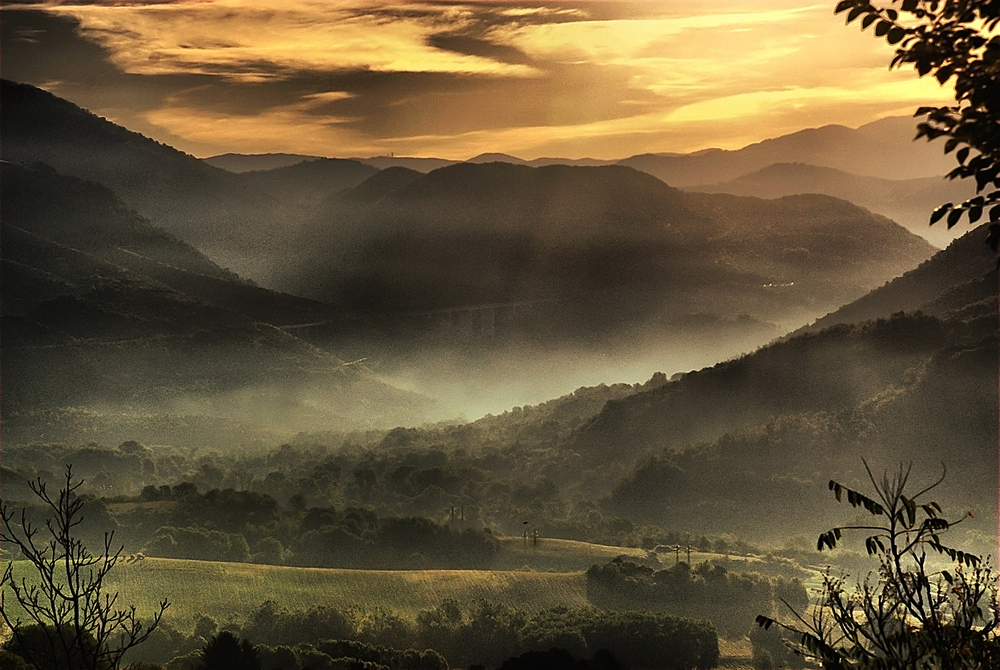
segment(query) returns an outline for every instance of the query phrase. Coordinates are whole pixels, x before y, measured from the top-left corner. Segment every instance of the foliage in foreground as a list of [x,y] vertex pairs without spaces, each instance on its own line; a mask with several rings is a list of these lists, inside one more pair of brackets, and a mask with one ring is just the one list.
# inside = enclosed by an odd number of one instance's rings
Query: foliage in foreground
[[[943,670],[987,670],[1000,664],[1000,645],[994,636],[998,628],[996,583],[993,573],[980,558],[943,544],[942,536],[969,515],[952,522],[944,518],[939,504],[924,499],[927,493],[939,485],[945,477],[911,495],[906,493],[911,468],[902,467],[893,475],[877,479],[865,463],[874,493],[872,497],[830,480],[829,487],[839,501],[846,496],[848,503],[876,518],[871,525],[849,525],[831,529],[818,537],[818,548],[835,548],[846,530],[860,530],[870,534],[865,541],[867,552],[878,560],[878,568],[851,588],[843,578],[827,573],[818,605],[808,615],[791,608],[798,622],[786,624],[760,614],[756,623],[766,629],[776,624],[794,635],[792,645],[798,652],[832,670],[855,668],[875,669],[932,668]],[[935,559],[950,559],[951,566],[939,567]]]
[[[14,578],[13,563],[9,561],[0,580],[0,616],[12,633],[4,648],[22,658],[38,670],[116,670],[127,652],[147,639],[158,624],[169,603],[164,599],[151,621],[143,622],[137,617],[135,606],[123,610],[117,607],[118,595],[105,588],[105,579],[121,558],[123,547],[114,548],[113,533],[105,534],[103,552],[94,555],[74,533],[82,521],[83,500],[76,495],[83,481],[74,481],[71,467],[66,467],[64,487],[54,497],[40,479],[30,486],[50,514],[42,530],[23,509],[18,513],[5,503],[0,503],[0,540],[16,547],[37,573],[37,579]],[[16,616],[8,595],[12,596],[29,621]]]
[[949,173],[948,178],[975,178],[977,195],[963,203],[942,205],[932,214],[931,223],[946,217],[949,229],[965,216],[974,224],[988,211],[991,245],[996,252],[1000,246],[1000,98],[996,93],[1000,86],[1000,34],[995,33],[1000,21],[1000,1],[988,0],[892,0],[891,5],[876,6],[869,0],[843,0],[836,5],[836,13],[847,12],[847,23],[860,19],[862,30],[874,25],[874,34],[897,48],[890,67],[912,64],[920,77],[930,74],[942,85],[954,81],[955,104],[936,107],[920,107],[914,115],[926,117],[926,121],[918,125],[918,135],[932,139],[946,136],[945,153],[954,151],[958,165]]

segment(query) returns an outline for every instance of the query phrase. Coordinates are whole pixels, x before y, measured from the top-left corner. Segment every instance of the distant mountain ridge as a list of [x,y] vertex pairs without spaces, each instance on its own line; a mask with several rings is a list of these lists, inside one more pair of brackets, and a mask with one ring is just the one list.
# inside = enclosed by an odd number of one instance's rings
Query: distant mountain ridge
[[[752,144],[737,150],[708,149],[688,154],[664,153],[639,155],[619,160],[548,158],[529,160],[503,153],[485,153],[463,161],[471,163],[501,162],[538,167],[556,164],[586,166],[622,164],[647,172],[674,186],[696,191],[773,198],[794,194],[819,193],[842,198],[896,221],[942,249],[962,232],[928,224],[930,212],[945,202],[961,201],[975,193],[972,184],[965,181],[947,181],[943,177],[954,165],[937,144],[913,140],[916,121],[909,117],[886,118],[855,129],[835,125],[813,128]],[[381,168],[393,166],[407,167],[425,173],[460,161],[435,158],[400,158],[385,156],[360,161]]]
[[[477,163],[494,162],[528,165],[535,167],[555,164],[592,166],[613,164],[618,161],[586,158],[576,159],[549,157],[526,160],[504,153],[484,153],[463,161],[432,157],[378,156],[365,158],[355,157],[349,159],[380,169],[386,169],[392,167],[403,167],[424,173],[461,162]],[[209,164],[236,173],[271,170],[322,158],[317,156],[294,154],[244,154],[229,153],[201,159]]]
[[755,172],[743,175],[731,181],[689,187],[685,190],[709,193],[725,193],[766,198],[773,198],[802,193],[820,193],[844,199],[891,219],[942,248],[965,232],[961,227],[949,230],[943,225],[929,226],[930,213],[944,202],[960,202],[974,195],[974,184],[967,181],[949,181],[941,177],[895,180],[853,174],[832,168],[798,163],[776,163]]
[[255,171],[263,171],[292,166],[305,161],[319,160],[321,156],[280,153],[251,154],[227,153],[200,159],[211,165],[235,173],[239,173]]
[[[754,143],[738,149],[707,149],[689,153],[656,153],[640,154],[618,159],[543,157],[530,160],[502,152],[486,152],[464,160],[430,157],[423,158],[387,156],[353,159],[382,169],[388,167],[407,167],[424,173],[461,162],[474,163],[500,162],[537,167],[559,164],[564,165],[591,166],[622,164],[647,172],[675,187],[688,188],[718,184],[746,176],[775,164],[797,163],[838,170],[860,176],[899,181],[943,176],[954,167],[953,159],[943,153],[940,144],[914,140],[917,121],[910,117],[888,117],[854,129],[835,124],[807,129]],[[233,172],[248,169],[264,170],[269,161],[313,160],[315,156],[286,154],[242,155],[226,154],[203,159],[216,166],[233,165]],[[768,197],[764,193],[738,193]],[[785,191],[771,196],[792,194]]]
[[729,320],[743,313],[763,321],[785,319],[825,304],[832,307],[860,294],[933,254],[933,248],[893,223],[839,200],[823,196],[796,196],[773,201],[683,193],[640,171],[623,166],[584,167],[555,165],[536,168],[499,162],[457,164],[422,175],[399,167],[384,171],[327,202],[327,208],[303,229],[305,240],[299,260],[278,284],[283,290],[370,313],[388,314],[544,301],[533,328],[582,336],[596,328],[610,332],[631,325],[642,330],[661,318],[663,325],[700,312]]
[[712,149],[685,155],[644,154],[625,159],[619,162],[647,172],[676,187],[689,187],[732,180],[776,163],[801,163],[832,168],[859,175],[891,179],[913,179],[946,174],[954,165],[953,158],[943,154],[940,144],[914,140],[916,122],[911,118],[887,118],[853,129],[838,125],[807,129],[773,139],[766,140],[735,150]]

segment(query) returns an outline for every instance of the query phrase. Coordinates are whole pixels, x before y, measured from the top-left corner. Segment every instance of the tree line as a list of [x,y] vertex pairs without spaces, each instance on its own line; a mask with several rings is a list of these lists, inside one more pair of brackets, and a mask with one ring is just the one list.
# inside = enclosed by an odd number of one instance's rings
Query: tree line
[[728,637],[737,638],[745,634],[754,616],[764,610],[776,612],[783,601],[801,609],[808,605],[808,596],[801,580],[781,577],[766,577],[756,573],[733,573],[722,565],[704,562],[692,567],[686,562],[678,562],[675,566],[659,570],[619,557],[605,564],[592,566],[586,573],[588,599],[596,606],[607,609],[665,611],[681,616],[709,619]]
[[268,600],[239,620],[220,623],[200,615],[191,634],[180,632],[169,623],[161,624],[142,649],[142,658],[169,668],[185,668],[199,661],[207,645],[223,633],[253,643],[264,669],[341,668],[336,659],[352,658],[372,666],[353,666],[374,670],[380,666],[395,670],[441,670],[447,667],[500,667],[506,660],[530,652],[544,652],[554,648],[563,649],[577,659],[590,658],[602,650],[627,667],[657,667],[672,670],[690,670],[714,667],[719,658],[718,636],[713,624],[659,612],[624,612],[562,607],[531,613],[489,599],[463,603],[448,598],[434,608],[421,611],[413,621],[383,608],[339,610],[321,605],[304,610],[290,610]]

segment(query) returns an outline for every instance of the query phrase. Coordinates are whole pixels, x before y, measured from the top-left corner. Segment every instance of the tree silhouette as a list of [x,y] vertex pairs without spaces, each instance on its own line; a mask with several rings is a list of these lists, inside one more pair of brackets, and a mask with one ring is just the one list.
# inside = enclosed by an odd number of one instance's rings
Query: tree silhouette
[[931,224],[946,217],[949,229],[966,216],[971,224],[979,221],[987,210],[991,224],[989,241],[995,252],[1000,248],[1000,66],[1000,35],[995,33],[1000,20],[1000,0],[892,0],[889,6],[874,6],[870,0],[843,0],[836,5],[835,13],[847,12],[847,23],[860,19],[862,30],[874,25],[874,34],[897,46],[890,68],[912,64],[920,77],[931,74],[942,86],[954,81],[955,104],[936,107],[920,107],[914,115],[927,117],[918,127],[917,137],[935,138],[946,137],[945,154],[954,151],[958,166],[948,174],[949,178],[975,178],[978,195],[962,203],[947,203],[936,209],[931,218]]
[[247,640],[238,638],[232,633],[228,631],[222,631],[208,641],[201,654],[202,661],[206,670],[261,670],[262,666],[257,648]]
[[[836,670],[857,669],[936,668],[943,670],[984,670],[1000,667],[1000,646],[994,636],[998,626],[995,577],[979,558],[944,544],[941,537],[970,514],[948,522],[937,503],[922,498],[941,483],[945,476],[911,496],[906,493],[911,468],[901,466],[897,473],[877,479],[864,463],[875,494],[871,497],[830,480],[829,487],[839,502],[844,496],[851,505],[875,517],[872,523],[833,528],[819,536],[818,549],[835,548],[845,531],[859,530],[869,534],[865,541],[867,553],[879,559],[878,569],[850,589],[842,578],[826,573],[820,601],[808,616],[791,609],[798,623],[784,624],[764,615],[756,617],[757,624],[766,629],[775,624],[794,634],[794,650],[823,663],[823,667]],[[937,554],[953,562],[947,569],[929,560]]]
[[[0,500],[0,540],[13,545],[34,570],[33,576],[14,577],[14,561],[9,561],[0,580],[0,616],[13,634],[5,647],[39,670],[117,670],[126,652],[146,640],[158,624],[169,603],[164,599],[148,625],[139,619],[134,606],[124,609],[117,609],[118,594],[106,591],[104,581],[121,557],[124,547],[113,548],[113,532],[105,533],[103,553],[93,555],[73,533],[83,520],[81,513],[83,501],[76,493],[84,480],[74,482],[71,467],[67,467],[64,486],[55,497],[50,495],[44,481],[28,482],[31,489],[51,513],[43,528],[30,521],[26,508],[17,513],[8,505]],[[27,620],[26,622],[6,598],[11,594]]]

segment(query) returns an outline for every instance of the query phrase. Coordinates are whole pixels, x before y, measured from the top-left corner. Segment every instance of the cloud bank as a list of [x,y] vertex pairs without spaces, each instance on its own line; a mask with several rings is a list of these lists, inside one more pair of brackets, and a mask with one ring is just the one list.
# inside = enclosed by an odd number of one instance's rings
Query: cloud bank
[[803,128],[831,123],[859,125],[887,115],[910,114],[916,106],[946,100],[949,92],[909,71],[888,72],[891,47],[832,15],[832,5],[776,0],[621,2],[363,2],[355,0],[290,0],[269,5],[241,0],[178,0],[174,2],[5,2],[2,18],[2,76],[45,87],[119,123],[195,154],[291,152],[338,156],[405,155],[462,158],[493,150],[529,157],[550,156],[616,158],[638,153],[734,147]]

